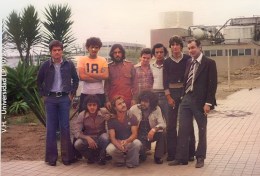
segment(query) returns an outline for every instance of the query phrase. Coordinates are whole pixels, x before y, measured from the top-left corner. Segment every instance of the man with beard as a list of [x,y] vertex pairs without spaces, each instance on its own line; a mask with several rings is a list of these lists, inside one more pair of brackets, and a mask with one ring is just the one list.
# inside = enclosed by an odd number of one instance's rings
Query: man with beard
[[140,159],[143,161],[147,160],[146,159],[146,151],[150,148],[151,142],[157,141],[156,142],[154,157],[154,162],[157,164],[162,164],[163,162],[162,158],[164,154],[165,146],[165,136],[163,130],[165,129],[166,125],[162,116],[162,113],[160,108],[158,105],[158,98],[156,94],[150,91],[143,91],[139,96],[139,104],[135,105],[130,108],[130,114],[132,114],[137,117],[139,123],[138,132],[138,138],[142,143],[142,148],[140,152]]
[[128,109],[131,107],[132,95],[134,83],[135,73],[134,64],[130,61],[125,60],[125,51],[122,45],[120,44],[114,44],[111,48],[110,52],[109,54],[112,60],[112,62],[108,64],[109,72],[109,77],[105,82],[106,105],[106,106],[110,111],[111,107],[111,101],[114,97],[115,95],[119,95],[123,96]]
[[125,165],[129,168],[133,168],[139,166],[139,154],[142,144],[137,138],[138,130],[138,121],[135,116],[128,113],[126,105],[124,100],[122,96],[116,96],[111,100],[111,110],[114,115],[114,118],[110,118],[108,122],[108,130],[111,143],[108,145],[106,150],[109,155],[111,155],[116,166],[120,167]]

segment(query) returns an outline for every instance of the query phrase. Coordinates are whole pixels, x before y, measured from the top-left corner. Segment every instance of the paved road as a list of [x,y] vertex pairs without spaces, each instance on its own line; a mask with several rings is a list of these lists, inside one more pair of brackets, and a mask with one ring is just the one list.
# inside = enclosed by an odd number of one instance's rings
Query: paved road
[[73,175],[74,176],[118,176],[122,175],[127,176],[133,175],[140,176],[208,176],[260,176],[260,89],[256,89],[250,90],[246,89],[235,93],[230,96],[225,100],[218,101],[218,106],[215,111],[209,115],[208,126],[208,149],[204,167],[199,169],[194,167],[195,161],[186,166],[168,166],[166,161],[161,165],[157,165],[153,163],[152,156],[149,156],[148,160],[137,168],[131,169],[124,167],[119,168],[115,167],[110,163],[104,166],[95,165],[88,165],[85,161],[81,161],[69,166],[65,166],[60,163],[55,167],[51,167],[47,165],[42,161],[19,161],[1,162],[1,174],[4,176],[28,175],[33,176],[35,175],[46,176],[62,175],[67,176]]

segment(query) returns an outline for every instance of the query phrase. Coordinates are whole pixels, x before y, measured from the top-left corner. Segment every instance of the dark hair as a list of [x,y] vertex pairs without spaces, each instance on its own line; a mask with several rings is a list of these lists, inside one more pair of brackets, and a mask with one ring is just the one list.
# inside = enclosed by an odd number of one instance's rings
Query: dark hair
[[83,104],[84,110],[85,108],[85,113],[88,112],[89,112],[87,106],[88,103],[96,103],[98,108],[97,107],[97,112],[100,108],[100,101],[97,95],[87,95],[84,99]]
[[180,45],[182,49],[183,47],[183,41],[181,37],[176,35],[172,37],[171,37],[169,41],[169,47],[170,49],[172,44],[173,45],[175,43]]
[[155,49],[158,48],[159,48],[163,47],[164,51],[164,55],[165,57],[168,53],[168,50],[167,49],[164,45],[160,43],[156,43],[153,47],[152,50],[152,54],[155,55]]
[[102,47],[102,43],[100,39],[100,38],[95,37],[91,37],[87,39],[86,42],[85,46],[88,48],[89,47],[92,45],[93,46],[98,46],[100,49]]
[[157,95],[153,92],[149,91],[144,91],[140,93],[138,97],[138,102],[141,103],[141,101],[149,101],[150,105],[150,109],[153,111],[157,109],[156,108],[158,104],[158,99]]
[[53,47],[61,47],[62,51],[63,49],[63,44],[58,40],[52,40],[49,44],[49,50],[51,51]]
[[112,60],[112,61],[116,61],[115,60],[113,56],[114,50],[118,48],[119,48],[122,53],[122,59],[125,59],[125,50],[121,44],[115,44],[111,47],[109,55]]
[[124,101],[124,97],[120,95],[115,95],[117,96],[114,96],[111,102],[111,113],[116,114],[116,108],[115,110],[116,105],[116,101],[120,99],[123,99]]
[[144,54],[150,54],[152,57],[152,52],[150,48],[145,48],[141,50],[140,56],[142,56]]
[[191,38],[193,39],[189,39],[187,43],[189,44],[190,43],[194,41],[195,42],[197,47],[201,47],[201,43],[199,39]]

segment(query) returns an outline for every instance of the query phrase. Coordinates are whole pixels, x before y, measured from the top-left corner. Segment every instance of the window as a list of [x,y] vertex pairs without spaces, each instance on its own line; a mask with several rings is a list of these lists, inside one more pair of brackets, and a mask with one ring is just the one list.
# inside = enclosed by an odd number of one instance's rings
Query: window
[[239,52],[239,56],[244,56],[245,55],[244,50],[245,49],[239,49],[238,52]]
[[204,53],[205,56],[210,57],[210,51],[209,50],[205,50]]
[[251,49],[245,49],[245,55],[251,55]]
[[212,57],[217,56],[216,50],[211,50],[210,53]]
[[231,50],[232,56],[238,56],[238,50],[237,49],[233,49]]
[[217,56],[223,56],[223,51],[221,50],[217,50]]

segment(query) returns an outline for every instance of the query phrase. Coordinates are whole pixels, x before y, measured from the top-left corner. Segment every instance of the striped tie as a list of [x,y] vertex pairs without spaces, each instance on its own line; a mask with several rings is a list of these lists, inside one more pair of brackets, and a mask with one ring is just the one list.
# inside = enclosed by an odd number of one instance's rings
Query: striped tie
[[194,71],[194,66],[196,65],[197,61],[198,60],[193,60],[189,71],[188,78],[186,82],[185,93],[189,93],[187,92],[191,91],[192,87],[192,83],[193,77],[194,73],[193,75]]

